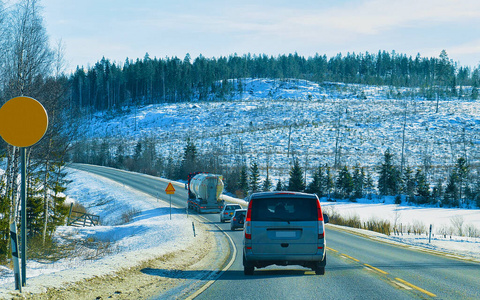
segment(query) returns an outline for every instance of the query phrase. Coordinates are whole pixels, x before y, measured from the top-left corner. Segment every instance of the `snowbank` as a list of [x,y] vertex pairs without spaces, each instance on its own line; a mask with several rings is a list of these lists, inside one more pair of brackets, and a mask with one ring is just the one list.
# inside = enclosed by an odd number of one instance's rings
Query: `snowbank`
[[[31,260],[27,260],[27,286],[22,289],[27,292],[38,293],[52,287],[60,287],[68,283],[106,274],[113,272],[121,268],[126,268],[173,251],[184,249],[194,242],[192,219],[186,217],[183,209],[173,208],[171,221],[169,204],[159,201],[155,198],[99,176],[76,170],[69,170],[69,179],[72,180],[67,193],[69,201],[75,201],[87,207],[90,213],[101,215],[102,226],[80,228],[63,226],[57,229],[56,238],[61,242],[70,239],[78,239],[108,246],[107,250],[103,253],[97,253],[97,246],[90,249],[84,245],[80,245],[75,251],[77,256],[64,259],[54,262],[39,262]],[[9,298],[9,292],[14,291],[14,281],[13,272],[3,266],[0,270],[0,298]],[[130,223],[122,224],[122,214],[136,212]],[[85,259],[96,255],[101,258],[93,260]]]

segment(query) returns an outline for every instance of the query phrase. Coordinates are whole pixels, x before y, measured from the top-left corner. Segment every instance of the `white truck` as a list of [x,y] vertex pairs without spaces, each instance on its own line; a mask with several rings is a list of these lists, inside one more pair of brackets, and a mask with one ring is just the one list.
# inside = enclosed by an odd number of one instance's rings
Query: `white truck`
[[223,181],[223,176],[209,173],[196,172],[188,174],[188,180],[185,188],[188,190],[188,210],[192,209],[200,213],[219,213],[221,210],[224,204],[220,197],[223,191],[224,186]]

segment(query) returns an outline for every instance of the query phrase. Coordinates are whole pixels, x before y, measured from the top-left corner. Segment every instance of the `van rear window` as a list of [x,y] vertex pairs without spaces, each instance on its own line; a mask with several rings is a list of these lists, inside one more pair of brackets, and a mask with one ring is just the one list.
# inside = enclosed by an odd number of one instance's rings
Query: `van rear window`
[[251,221],[314,221],[318,220],[316,198],[301,198],[297,197],[293,198],[283,198],[263,198],[252,199],[251,216]]

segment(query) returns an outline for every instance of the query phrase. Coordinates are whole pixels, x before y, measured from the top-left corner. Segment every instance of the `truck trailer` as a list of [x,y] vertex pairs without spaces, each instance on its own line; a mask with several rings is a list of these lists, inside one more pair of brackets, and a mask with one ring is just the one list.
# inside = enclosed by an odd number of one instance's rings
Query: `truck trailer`
[[221,210],[224,204],[220,197],[223,191],[224,186],[223,181],[223,176],[214,174],[198,172],[188,174],[188,180],[185,188],[188,190],[188,210],[192,209],[200,213],[219,213]]

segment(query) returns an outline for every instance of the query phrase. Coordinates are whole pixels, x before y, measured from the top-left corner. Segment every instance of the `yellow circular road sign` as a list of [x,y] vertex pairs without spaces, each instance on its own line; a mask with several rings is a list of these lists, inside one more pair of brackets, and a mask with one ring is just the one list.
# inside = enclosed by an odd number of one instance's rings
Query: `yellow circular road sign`
[[33,98],[21,96],[12,99],[6,102],[0,109],[0,135],[5,141],[11,145],[19,147],[27,147],[36,143],[42,138],[46,131],[48,126],[48,115],[43,105]]

